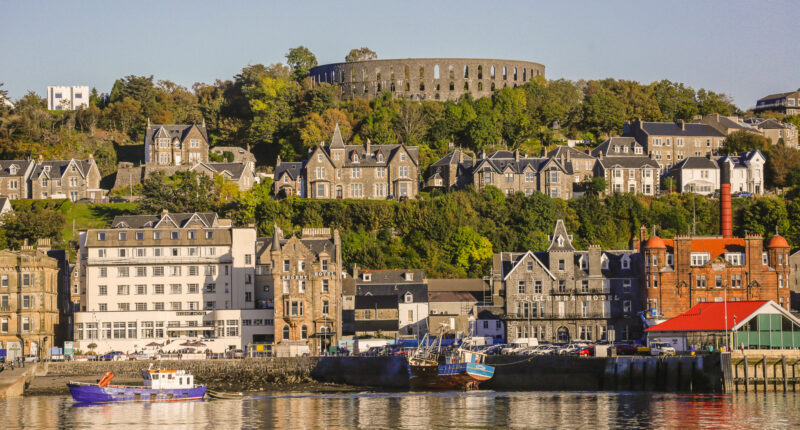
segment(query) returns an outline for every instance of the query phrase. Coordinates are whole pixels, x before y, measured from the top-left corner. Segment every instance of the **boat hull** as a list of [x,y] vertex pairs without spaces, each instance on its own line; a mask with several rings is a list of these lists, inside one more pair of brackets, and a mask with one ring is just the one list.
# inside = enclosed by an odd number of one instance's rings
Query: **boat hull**
[[458,363],[435,366],[409,366],[410,386],[415,389],[453,389],[468,390],[477,389],[480,382],[488,380],[492,378],[494,371],[494,367],[482,364],[474,363]]
[[146,402],[179,401],[198,400],[204,398],[206,391],[206,386],[200,386],[191,388],[169,389],[153,389],[145,387],[119,386],[105,386],[68,383],[68,387],[73,398],[76,402],[91,403],[130,402]]

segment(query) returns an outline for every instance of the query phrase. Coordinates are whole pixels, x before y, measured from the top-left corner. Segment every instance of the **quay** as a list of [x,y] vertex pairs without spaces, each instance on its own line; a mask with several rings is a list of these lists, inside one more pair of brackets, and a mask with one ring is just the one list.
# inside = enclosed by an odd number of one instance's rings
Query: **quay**
[[733,389],[737,392],[753,393],[770,391],[777,392],[797,392],[800,384],[800,375],[798,375],[798,367],[800,367],[800,350],[749,350],[744,352],[736,351],[731,354],[732,379]]

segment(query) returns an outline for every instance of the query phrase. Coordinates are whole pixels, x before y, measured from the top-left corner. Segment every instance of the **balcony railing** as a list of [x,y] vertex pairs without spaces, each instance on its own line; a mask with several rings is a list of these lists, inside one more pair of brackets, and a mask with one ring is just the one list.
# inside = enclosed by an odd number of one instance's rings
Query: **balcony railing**
[[0,306],[0,312],[9,312],[11,311],[11,307],[8,305],[2,305],[4,306]]
[[230,255],[223,255],[210,257],[206,256],[188,256],[174,257],[170,256],[154,257],[107,257],[103,258],[99,257],[91,257],[87,259],[87,264],[92,266],[113,265],[159,265],[182,264],[230,264],[233,260]]
[[507,313],[500,318],[507,320],[526,320],[530,319],[531,321],[549,319],[571,320],[578,319],[607,319],[612,317],[601,312],[588,312],[584,314],[580,312],[576,313],[572,312],[573,313],[565,313],[561,315],[557,313],[551,314],[546,313],[537,315],[530,315],[530,318],[527,314],[521,313]]
[[590,288],[587,290],[585,290],[579,287],[580,288],[555,289],[551,290],[551,295],[590,295],[611,294],[610,290],[603,288]]

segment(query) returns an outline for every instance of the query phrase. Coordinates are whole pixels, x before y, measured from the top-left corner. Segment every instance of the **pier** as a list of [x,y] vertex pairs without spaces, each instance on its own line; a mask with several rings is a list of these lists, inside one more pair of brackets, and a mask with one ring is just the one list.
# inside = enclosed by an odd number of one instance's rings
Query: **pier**
[[747,351],[736,351],[731,354],[732,384],[735,392],[753,393],[764,392],[797,392],[800,379],[798,372],[800,365],[800,350],[749,350]]

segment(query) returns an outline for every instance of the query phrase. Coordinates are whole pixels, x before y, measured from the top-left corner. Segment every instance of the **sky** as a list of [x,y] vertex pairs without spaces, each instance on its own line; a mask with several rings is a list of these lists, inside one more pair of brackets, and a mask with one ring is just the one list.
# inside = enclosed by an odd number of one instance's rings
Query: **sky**
[[31,90],[43,96],[48,85],[87,85],[108,93],[116,79],[129,75],[153,76],[189,87],[194,83],[230,79],[248,64],[284,62],[287,50],[300,45],[308,47],[322,64],[342,61],[351,48],[367,46],[384,59],[418,57],[467,57],[527,60],[545,64],[547,79],[628,79],[646,83],[666,79],[730,95],[738,107],[748,109],[763,95],[800,89],[800,51],[797,34],[800,27],[800,3],[794,0],[776,1],[563,1],[543,2],[429,1],[253,1],[245,0],[223,1],[74,1],[0,0],[0,79],[13,101]]

